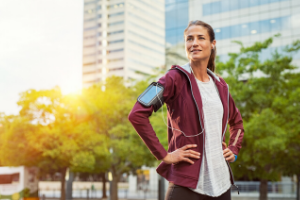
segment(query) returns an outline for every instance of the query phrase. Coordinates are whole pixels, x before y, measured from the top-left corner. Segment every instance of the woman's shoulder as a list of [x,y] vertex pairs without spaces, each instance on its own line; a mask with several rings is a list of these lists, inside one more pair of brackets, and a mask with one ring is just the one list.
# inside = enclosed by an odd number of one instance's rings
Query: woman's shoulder
[[177,67],[181,67],[178,65],[172,65],[171,68],[168,69],[165,75],[176,78],[180,78],[185,76],[184,75]]
[[166,71],[164,75],[160,78],[158,82],[164,85],[175,85],[173,86],[180,85],[185,85],[186,81],[185,75],[179,70],[178,69],[176,65],[174,65]]

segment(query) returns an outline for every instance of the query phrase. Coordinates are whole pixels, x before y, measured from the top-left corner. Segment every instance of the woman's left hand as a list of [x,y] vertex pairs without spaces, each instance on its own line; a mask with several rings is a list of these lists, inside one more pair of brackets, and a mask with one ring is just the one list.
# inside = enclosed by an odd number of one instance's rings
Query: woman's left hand
[[225,145],[225,149],[223,151],[223,155],[225,159],[229,162],[234,162],[235,161],[235,157],[233,153],[229,148],[228,150],[226,143],[223,142],[223,145]]

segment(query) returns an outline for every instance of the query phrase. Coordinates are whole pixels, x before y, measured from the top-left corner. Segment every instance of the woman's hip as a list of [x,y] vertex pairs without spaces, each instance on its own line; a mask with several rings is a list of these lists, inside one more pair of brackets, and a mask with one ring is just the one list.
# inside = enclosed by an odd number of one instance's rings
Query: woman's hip
[[193,200],[231,200],[231,191],[230,189],[221,195],[217,197],[213,197],[197,193],[186,187],[179,186],[172,183],[169,183],[169,185],[166,193],[165,200],[186,200],[184,199]]

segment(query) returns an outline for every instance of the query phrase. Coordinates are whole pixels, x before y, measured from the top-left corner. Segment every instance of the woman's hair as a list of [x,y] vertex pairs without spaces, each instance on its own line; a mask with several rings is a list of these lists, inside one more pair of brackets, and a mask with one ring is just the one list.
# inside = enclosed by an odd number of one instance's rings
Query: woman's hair
[[[210,42],[213,42],[215,39],[215,34],[213,28],[208,24],[204,22],[199,20],[194,20],[196,21],[190,21],[187,27],[184,31],[184,36],[185,36],[188,29],[190,27],[194,25],[198,25],[203,27],[207,29],[210,38]],[[207,68],[214,72],[215,70],[215,62],[216,52],[216,48],[214,45],[214,47],[211,51],[211,53],[208,64]]]

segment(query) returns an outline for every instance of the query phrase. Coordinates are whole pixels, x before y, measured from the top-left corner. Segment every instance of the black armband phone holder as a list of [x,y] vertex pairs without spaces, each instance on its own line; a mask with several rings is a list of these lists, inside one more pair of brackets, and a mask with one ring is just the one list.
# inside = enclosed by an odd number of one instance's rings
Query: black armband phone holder
[[156,82],[152,82],[142,94],[138,97],[137,101],[143,105],[143,106],[148,107],[153,106],[155,112],[162,106],[164,102],[163,98],[163,94],[164,88],[161,84]]

